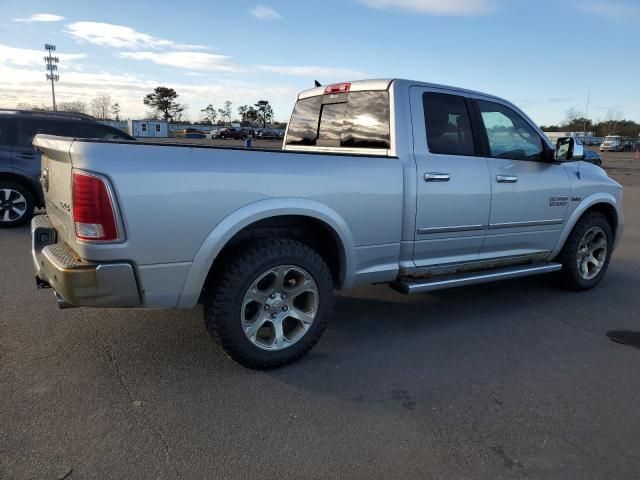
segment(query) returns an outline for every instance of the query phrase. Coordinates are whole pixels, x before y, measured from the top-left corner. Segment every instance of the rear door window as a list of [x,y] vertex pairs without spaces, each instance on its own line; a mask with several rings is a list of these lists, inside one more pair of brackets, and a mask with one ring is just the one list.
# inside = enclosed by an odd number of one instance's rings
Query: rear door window
[[37,134],[47,134],[61,136],[69,136],[69,130],[66,124],[67,122],[51,119],[33,118],[35,119],[23,118],[21,122],[19,137],[19,146],[24,147],[32,147],[33,137]]
[[329,147],[358,148],[373,149],[390,149],[390,118],[389,95],[387,91],[365,91],[334,95],[327,95],[312,97],[298,101],[291,119],[287,139],[287,145],[303,145]]
[[86,122],[75,122],[69,124],[71,133],[70,136],[85,138],[105,139],[112,140],[128,140],[129,136],[115,129],[103,125]]
[[0,118],[0,147],[15,146],[17,139],[17,119],[13,118]]
[[474,144],[469,114],[464,97],[456,95],[427,92],[423,96],[423,100],[427,141],[429,152],[438,154],[471,156],[475,154]]

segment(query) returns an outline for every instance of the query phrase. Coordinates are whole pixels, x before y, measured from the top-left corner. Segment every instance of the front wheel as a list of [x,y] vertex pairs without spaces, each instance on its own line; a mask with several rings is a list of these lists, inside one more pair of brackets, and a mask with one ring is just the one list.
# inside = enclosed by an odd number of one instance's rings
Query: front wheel
[[608,267],[613,246],[613,236],[610,224],[605,216],[597,212],[591,212],[584,215],[578,221],[567,239],[563,248],[557,259],[563,266],[560,275],[563,286],[569,289],[578,291],[592,289],[602,280]]
[[19,183],[11,181],[0,181],[0,228],[7,228],[19,226],[30,220],[33,215],[35,204],[33,196],[28,188]]
[[299,359],[313,347],[326,327],[333,306],[333,285],[331,273],[322,257],[307,245],[291,239],[277,238],[258,240],[249,244],[226,262],[204,291],[204,312],[205,322],[210,333],[219,342],[230,357],[248,368],[264,370],[279,367]]

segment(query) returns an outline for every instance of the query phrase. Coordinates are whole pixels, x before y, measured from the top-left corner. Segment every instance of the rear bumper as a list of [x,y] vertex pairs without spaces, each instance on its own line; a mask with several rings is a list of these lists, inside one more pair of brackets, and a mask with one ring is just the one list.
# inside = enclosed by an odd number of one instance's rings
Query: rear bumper
[[60,305],[71,306],[98,307],[137,307],[141,305],[139,291],[133,266],[127,262],[109,263],[97,263],[81,259],[64,243],[57,243],[57,233],[46,215],[33,217],[31,226],[32,242],[32,254],[38,285],[42,287],[49,286],[55,290]]

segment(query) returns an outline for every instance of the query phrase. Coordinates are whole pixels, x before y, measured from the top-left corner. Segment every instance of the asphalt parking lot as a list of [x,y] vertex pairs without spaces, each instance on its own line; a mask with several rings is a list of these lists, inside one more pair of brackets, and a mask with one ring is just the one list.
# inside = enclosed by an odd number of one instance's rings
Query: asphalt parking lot
[[640,477],[640,344],[627,334],[627,345],[609,340],[614,331],[640,331],[640,163],[630,154],[607,154],[603,166],[625,186],[625,233],[602,285],[588,293],[570,293],[557,289],[547,276],[405,297],[381,285],[340,294],[331,324],[318,345],[301,362],[273,372],[248,371],[227,358],[206,334],[201,311],[58,310],[50,291],[36,291],[29,251],[29,229],[0,230],[0,478],[186,478],[352,478],[498,479],[503,478],[584,479],[635,479]]

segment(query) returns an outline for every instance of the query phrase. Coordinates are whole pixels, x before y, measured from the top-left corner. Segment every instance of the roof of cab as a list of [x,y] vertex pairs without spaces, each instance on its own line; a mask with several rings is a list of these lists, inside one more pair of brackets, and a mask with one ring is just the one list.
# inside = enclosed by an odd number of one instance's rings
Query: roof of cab
[[[370,79],[347,82],[351,84],[349,92],[357,91],[388,90],[392,83],[403,83],[407,88],[411,86],[420,86],[457,91],[462,93],[480,95],[497,99],[502,100],[500,97],[477,91],[457,87],[406,79],[397,79],[391,78],[387,79]],[[320,95],[323,95],[328,84],[302,91],[298,96],[298,100]]]

